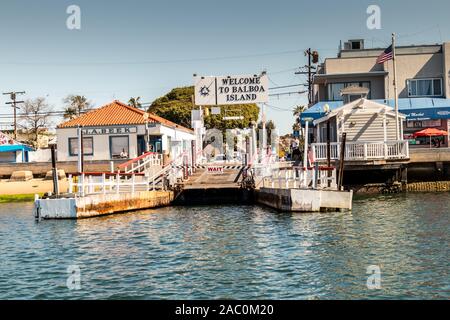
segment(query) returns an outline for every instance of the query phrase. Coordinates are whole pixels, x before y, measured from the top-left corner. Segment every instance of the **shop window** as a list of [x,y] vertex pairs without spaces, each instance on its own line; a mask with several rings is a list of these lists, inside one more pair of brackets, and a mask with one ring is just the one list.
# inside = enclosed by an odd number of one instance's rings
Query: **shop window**
[[110,139],[110,147],[111,159],[120,159],[129,158],[129,136],[111,136]]
[[[92,156],[93,154],[93,137],[83,137],[83,151],[85,156]],[[78,138],[69,138],[69,155],[72,156],[78,156]]]

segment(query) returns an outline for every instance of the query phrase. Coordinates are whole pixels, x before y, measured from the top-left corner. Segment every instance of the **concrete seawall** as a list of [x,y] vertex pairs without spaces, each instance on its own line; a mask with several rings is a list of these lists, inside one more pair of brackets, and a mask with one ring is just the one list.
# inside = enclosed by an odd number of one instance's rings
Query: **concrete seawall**
[[450,181],[438,181],[434,182],[425,182],[409,183],[407,186],[407,191],[410,192],[450,192]]
[[53,199],[42,199],[36,200],[35,207],[39,214],[39,217],[43,219],[80,219],[113,214],[137,210],[155,208],[170,205],[173,200],[174,196],[173,192],[169,191],[145,191],[145,192],[110,194],[91,195],[81,198]]

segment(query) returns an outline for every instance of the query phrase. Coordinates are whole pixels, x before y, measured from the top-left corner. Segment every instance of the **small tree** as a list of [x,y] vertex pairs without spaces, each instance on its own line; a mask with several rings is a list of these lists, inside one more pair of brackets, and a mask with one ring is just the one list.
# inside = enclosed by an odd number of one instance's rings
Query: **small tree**
[[80,116],[83,113],[85,113],[93,108],[93,106],[91,102],[84,96],[76,95],[68,95],[63,101],[66,105],[66,107],[64,111],[64,118],[67,119],[73,119]]
[[21,120],[19,126],[26,131],[29,137],[27,142],[36,147],[38,146],[39,134],[43,129],[47,129],[51,122],[51,116],[52,108],[46,101],[44,97],[40,97],[35,99],[25,101],[25,103],[20,106]]
[[306,111],[306,106],[300,105],[298,106],[296,106],[293,110],[293,114],[296,119],[295,118],[295,123],[301,124],[300,123],[300,118],[302,114],[302,113]]
[[140,101],[141,99],[141,97],[131,97],[128,102],[128,105],[138,109],[142,108],[142,105]]

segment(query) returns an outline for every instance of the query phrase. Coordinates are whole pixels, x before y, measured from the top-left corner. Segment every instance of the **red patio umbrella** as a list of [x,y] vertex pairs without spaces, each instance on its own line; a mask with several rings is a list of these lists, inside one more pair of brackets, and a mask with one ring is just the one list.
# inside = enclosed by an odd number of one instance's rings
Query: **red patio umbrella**
[[434,136],[447,136],[448,134],[448,132],[446,131],[434,128],[426,128],[428,129],[424,129],[413,134],[413,136],[414,138],[419,137],[430,137],[430,149],[431,147],[431,137]]

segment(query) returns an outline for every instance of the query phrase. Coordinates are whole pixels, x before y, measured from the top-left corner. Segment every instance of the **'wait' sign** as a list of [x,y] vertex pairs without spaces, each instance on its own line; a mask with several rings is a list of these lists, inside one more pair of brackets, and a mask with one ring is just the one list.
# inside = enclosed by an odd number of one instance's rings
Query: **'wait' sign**
[[224,169],[223,166],[210,166],[212,167],[208,167],[207,170],[208,174],[222,174],[224,173]]

